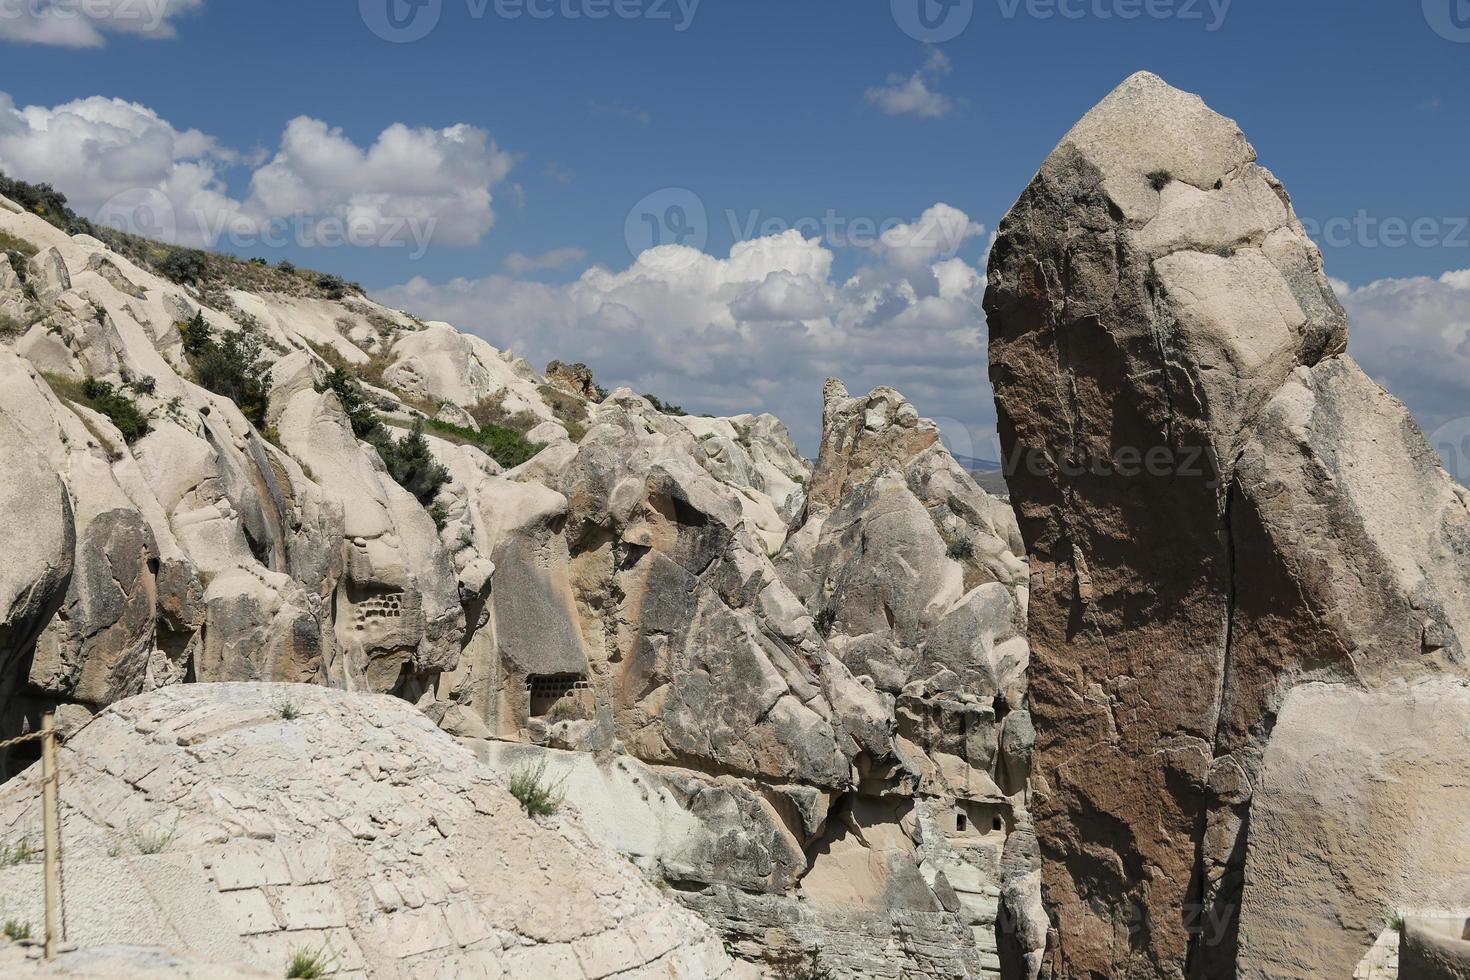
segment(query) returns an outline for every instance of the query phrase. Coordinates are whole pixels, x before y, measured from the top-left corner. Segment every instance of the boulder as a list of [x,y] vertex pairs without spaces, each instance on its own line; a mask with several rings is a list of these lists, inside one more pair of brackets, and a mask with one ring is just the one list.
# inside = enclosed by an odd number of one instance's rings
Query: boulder
[[1470,829],[1461,816],[1470,805],[1470,763],[1463,752],[1465,733],[1470,729],[1470,689],[1460,682],[1443,678],[1391,684],[1373,692],[1317,682],[1296,688],[1286,698],[1264,758],[1251,807],[1239,933],[1240,978],[1310,978],[1353,975],[1389,919],[1430,915],[1470,907],[1470,877],[1465,874],[1464,854],[1470,849]]

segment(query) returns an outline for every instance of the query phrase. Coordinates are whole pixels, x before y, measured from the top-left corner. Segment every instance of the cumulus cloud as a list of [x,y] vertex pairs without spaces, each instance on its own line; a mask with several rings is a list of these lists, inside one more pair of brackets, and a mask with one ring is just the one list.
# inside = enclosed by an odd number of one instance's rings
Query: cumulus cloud
[[[327,244],[338,240],[361,245],[477,244],[496,222],[491,191],[513,168],[515,156],[500,149],[484,131],[463,124],[440,130],[393,124],[364,149],[323,121],[300,117],[288,123],[277,150],[265,161],[238,153],[197,129],[178,129],[145,105],[95,96],[57,106],[18,108],[10,97],[0,92],[0,169],[25,180],[49,182],[67,194],[77,212],[106,224],[184,244]],[[231,170],[251,167],[248,196],[232,197],[225,178]]]
[[0,40],[25,43],[84,48],[104,46],[108,34],[130,35],[150,39],[165,39],[177,36],[173,20],[202,8],[204,0],[0,0]]
[[299,117],[289,123],[275,157],[252,175],[249,209],[267,217],[301,214],[329,217],[349,226],[384,230],[404,226],[431,228],[435,242],[450,245],[477,244],[494,224],[491,189],[508,175],[516,158],[499,148],[483,130],[461,124],[438,130],[393,124],[381,133],[371,147],[361,149],[337,129],[315,118]]
[[[793,231],[738,243],[725,258],[676,245],[650,250],[621,271],[595,266],[570,285],[552,286],[503,275],[433,284],[421,278],[379,293],[382,300],[426,316],[444,319],[541,364],[555,358],[587,361],[605,384],[623,384],[673,400],[692,410],[722,414],[771,410],[789,424],[803,447],[812,452],[820,435],[822,382],[836,375],[858,392],[886,383],[902,390],[925,413],[940,420],[958,453],[993,459],[994,410],[987,379],[981,303],[985,276],[960,257],[949,254],[920,269],[911,239],[867,253],[870,261],[845,279],[833,274],[835,254],[825,243]],[[979,229],[959,210],[940,204],[928,212],[978,235]]]
[[951,72],[952,65],[948,57],[938,50],[934,50],[926,63],[911,75],[895,74],[889,76],[886,84],[868,88],[865,100],[890,116],[911,115],[923,118],[941,118],[951,113],[955,107],[955,101],[936,90],[940,79]]
[[582,262],[586,257],[586,253],[583,249],[575,247],[565,247],[552,250],[539,255],[529,256],[516,251],[506,257],[504,264],[509,271],[517,275],[525,275],[537,272],[559,269]]

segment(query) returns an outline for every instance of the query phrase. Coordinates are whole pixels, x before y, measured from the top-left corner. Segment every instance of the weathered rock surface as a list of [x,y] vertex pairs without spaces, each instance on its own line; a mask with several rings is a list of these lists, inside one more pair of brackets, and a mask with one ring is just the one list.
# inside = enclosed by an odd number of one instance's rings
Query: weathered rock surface
[[1240,924],[1238,976],[1245,978],[1307,978],[1350,975],[1389,918],[1440,914],[1470,908],[1470,875],[1464,857],[1470,847],[1470,827],[1462,817],[1470,807],[1470,760],[1465,759],[1465,739],[1470,730],[1470,686],[1444,678],[1390,686],[1371,692],[1317,682],[1293,690],[1286,698],[1263,761],[1251,811]]
[[[1403,406],[1376,387],[1346,355],[1346,320],[1285,191],[1233,122],[1146,72],[1128,79],[1065,137],[998,230],[986,302],[994,383],[1009,481],[1031,564],[1030,614],[1033,807],[1053,928],[1046,968],[1051,976],[1226,976],[1275,967],[1237,948],[1237,909],[1263,762],[1289,734],[1273,729],[1292,686],[1314,680],[1378,690],[1405,676],[1466,673],[1462,648],[1470,625],[1467,496],[1443,471]],[[1362,944],[1368,924],[1353,918],[1339,944]],[[1276,904],[1269,913],[1288,921],[1310,911]],[[1347,975],[1322,960],[1314,975]],[[1354,868],[1334,866],[1351,883]]]
[[[394,698],[347,694],[318,687],[232,684],[176,686],[115,704],[69,740],[62,753],[68,937],[84,947],[149,944],[281,975],[292,950],[327,950],[342,977],[474,976],[523,978],[722,977],[732,966],[714,933],[690,913],[668,902],[621,858],[591,841],[571,813],[533,822],[493,774],[408,704]],[[37,769],[0,789],[0,835],[8,844],[38,835]],[[41,922],[39,865],[0,869],[7,916]]]
[[[0,310],[16,310],[25,332],[0,339],[0,445],[17,461],[1,483],[18,551],[0,578],[0,739],[34,728],[43,710],[58,709],[69,730],[127,698],[200,682],[289,682],[396,695],[503,771],[544,759],[598,834],[722,929],[744,959],[822,949],[826,965],[845,977],[995,977],[1002,957],[997,924],[1002,888],[1021,915],[1035,910],[1038,868],[1026,805],[1033,728],[1027,708],[1026,573],[1013,515],[981,491],[938,442],[938,428],[891,388],[853,399],[834,382],[827,394],[822,455],[814,470],[774,416],[688,417],[626,389],[605,396],[583,365],[551,365],[546,376],[483,341],[348,294],[339,299],[175,285],[89,236],[68,237],[36,216],[0,208],[0,230],[33,246],[38,260],[0,281]],[[196,314],[219,336],[241,330],[259,339],[271,366],[264,426],[257,430],[230,400],[198,386],[182,343]],[[356,377],[360,395],[394,435],[423,420],[430,451],[450,476],[433,499],[401,488],[326,380],[337,367]],[[129,441],[83,394],[88,378],[108,382],[148,416],[149,431]],[[465,434],[508,425],[543,447],[529,462],[503,467]],[[419,761],[404,752],[382,765],[385,782],[417,783]],[[80,861],[74,874],[111,890],[119,869]],[[1029,926],[1011,946],[1023,964],[1041,948]],[[291,729],[245,721],[262,743]],[[34,758],[23,750],[0,762],[12,772]],[[144,783],[170,778],[171,757]],[[211,960],[239,960],[235,945]]]

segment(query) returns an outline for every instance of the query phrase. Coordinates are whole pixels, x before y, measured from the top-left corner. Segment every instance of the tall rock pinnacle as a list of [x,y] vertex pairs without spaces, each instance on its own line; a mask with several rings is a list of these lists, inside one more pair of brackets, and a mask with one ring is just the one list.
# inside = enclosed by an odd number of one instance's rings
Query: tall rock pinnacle
[[[1310,680],[1375,690],[1403,677],[1464,672],[1462,645],[1470,636],[1470,526],[1465,491],[1451,481],[1407,413],[1347,356],[1347,319],[1281,183],[1265,168],[1236,124],[1150,73],[1128,79],[1067,133],[1000,227],[992,254],[988,297],[991,367],[1011,490],[1031,563],[1031,698],[1038,736],[1033,767],[1034,806],[1052,931],[1044,971],[1057,977],[1234,977],[1247,955],[1240,911],[1253,799],[1279,709],[1291,688]],[[1346,917],[1341,949],[1314,953],[1321,976],[1348,976],[1368,924]],[[1288,939],[1268,928],[1250,935],[1261,957]],[[1290,931],[1294,908],[1283,907],[1280,931]]]

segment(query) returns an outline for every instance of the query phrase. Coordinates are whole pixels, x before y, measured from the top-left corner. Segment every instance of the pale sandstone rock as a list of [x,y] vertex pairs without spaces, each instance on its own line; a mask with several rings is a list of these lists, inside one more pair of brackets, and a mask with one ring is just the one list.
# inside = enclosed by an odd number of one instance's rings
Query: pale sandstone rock
[[1462,856],[1470,845],[1470,829],[1461,816],[1470,805],[1470,763],[1463,755],[1465,733],[1470,730],[1470,690],[1460,681],[1439,679],[1389,685],[1374,693],[1320,682],[1299,687],[1287,695],[1261,767],[1251,813],[1240,926],[1239,977],[1308,978],[1351,975],[1391,916],[1430,914],[1470,908],[1470,880]]
[[[304,687],[235,684],[180,686],[118,703],[72,737],[64,751],[63,809],[67,829],[68,936],[86,948],[125,943],[161,945],[214,962],[235,962],[279,976],[293,948],[327,948],[344,971],[385,978],[454,975],[599,977],[604,955],[650,976],[712,978],[728,976],[731,965],[714,934],[693,915],[669,903],[625,861],[590,841],[574,813],[531,821],[492,773],[403,701]],[[36,771],[0,790],[0,833],[7,842],[33,830]],[[11,914],[40,922],[39,865],[24,865],[0,871]],[[170,842],[161,854],[138,854],[138,833],[157,830]],[[300,711],[294,720],[283,719],[281,705],[290,702]]]

